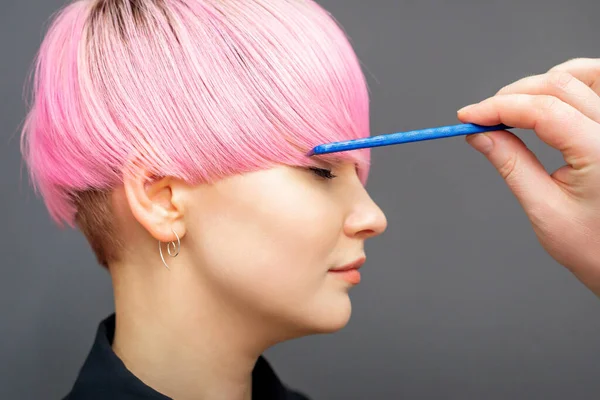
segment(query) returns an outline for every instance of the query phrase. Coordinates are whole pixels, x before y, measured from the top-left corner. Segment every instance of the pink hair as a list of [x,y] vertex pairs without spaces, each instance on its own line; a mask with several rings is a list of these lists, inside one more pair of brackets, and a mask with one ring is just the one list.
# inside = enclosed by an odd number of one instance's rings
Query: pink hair
[[[369,136],[369,110],[367,85],[355,54],[344,33],[328,13],[311,0],[84,0],[70,4],[57,14],[41,46],[36,63],[32,106],[23,128],[22,149],[36,191],[41,193],[52,217],[60,226],[65,222],[73,227],[76,210],[73,195],[89,189],[109,189],[121,183],[124,169],[133,164],[146,168],[158,176],[174,176],[192,183],[210,182],[225,176],[265,168],[277,164],[307,166],[313,164],[304,154],[317,144]],[[335,159],[358,163],[360,176],[364,183],[368,174],[369,150],[358,150],[335,155]]]

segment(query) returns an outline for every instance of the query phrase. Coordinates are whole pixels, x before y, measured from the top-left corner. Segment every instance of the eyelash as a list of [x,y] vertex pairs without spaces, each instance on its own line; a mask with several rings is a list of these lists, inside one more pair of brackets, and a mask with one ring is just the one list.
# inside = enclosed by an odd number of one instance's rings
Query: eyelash
[[317,175],[322,178],[327,179],[332,179],[336,177],[336,175],[332,174],[331,170],[323,168],[313,167],[308,168],[315,173]]

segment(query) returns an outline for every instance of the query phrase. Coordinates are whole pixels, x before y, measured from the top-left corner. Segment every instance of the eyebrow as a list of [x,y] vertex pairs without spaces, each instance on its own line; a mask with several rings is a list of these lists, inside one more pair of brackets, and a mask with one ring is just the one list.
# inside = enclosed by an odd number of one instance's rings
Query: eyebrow
[[313,156],[309,158],[315,160],[318,162],[324,163],[333,166],[338,166],[342,165],[345,161],[342,157],[331,155],[333,154],[323,154],[321,155],[313,155]]

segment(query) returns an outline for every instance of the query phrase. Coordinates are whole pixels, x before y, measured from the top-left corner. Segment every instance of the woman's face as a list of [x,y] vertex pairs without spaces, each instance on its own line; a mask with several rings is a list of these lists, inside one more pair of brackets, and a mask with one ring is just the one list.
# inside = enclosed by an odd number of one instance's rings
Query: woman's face
[[351,309],[348,290],[357,283],[356,271],[348,273],[331,272],[365,257],[364,243],[366,239],[381,234],[387,226],[386,217],[369,196],[360,181],[352,164],[342,164],[328,171],[282,166],[266,170],[238,175],[222,180],[213,185],[201,185],[194,189],[192,196],[195,205],[186,211],[186,238],[182,251],[187,251],[197,265],[200,274],[220,300],[243,308],[246,315],[257,317],[271,326],[275,324],[288,333],[319,333],[335,331],[347,324]]

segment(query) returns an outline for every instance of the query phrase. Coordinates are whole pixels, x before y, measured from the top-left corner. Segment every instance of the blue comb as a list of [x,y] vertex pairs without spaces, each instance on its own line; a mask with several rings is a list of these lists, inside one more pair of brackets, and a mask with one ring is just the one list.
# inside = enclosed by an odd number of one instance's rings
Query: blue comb
[[387,134],[364,138],[318,145],[311,150],[307,155],[310,156],[365,148],[385,146],[413,142],[444,138],[463,135],[510,129],[513,128],[502,124],[491,126],[485,126],[473,124],[459,124],[454,125],[395,133]]

